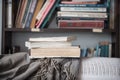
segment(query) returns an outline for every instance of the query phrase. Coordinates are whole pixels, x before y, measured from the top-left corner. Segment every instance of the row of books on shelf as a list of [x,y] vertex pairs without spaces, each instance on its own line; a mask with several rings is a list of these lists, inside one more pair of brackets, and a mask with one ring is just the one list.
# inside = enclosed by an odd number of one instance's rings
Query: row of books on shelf
[[[108,28],[108,26],[110,26],[110,28],[114,27],[114,1],[112,0],[19,0],[18,3],[18,7],[16,12],[15,21],[14,21],[16,29],[17,28],[44,28],[49,21],[51,17],[55,14],[52,13],[56,12],[56,8],[58,8],[56,20],[58,25],[58,28],[70,28],[87,29],[91,29],[95,28],[100,29]],[[6,0],[8,1],[7,5],[8,3],[7,15],[8,17],[7,22],[7,26],[8,28],[12,28],[13,27],[12,23],[12,12],[11,14],[12,7],[11,7],[12,0]],[[107,25],[110,23],[111,25]],[[11,1],[10,4],[9,1],[10,1]],[[112,2],[112,4],[109,3]],[[110,7],[111,6],[113,7]]]
[[18,2],[18,9],[16,6],[17,11],[16,14],[15,18],[16,17],[15,21],[13,22],[9,22],[13,20],[12,19],[13,18],[8,16],[14,16],[9,14],[11,13],[11,12],[13,7],[11,7],[13,2],[15,1],[11,0],[6,0],[8,1],[7,5],[10,5],[11,3],[11,6],[8,6],[7,10],[8,12],[7,11],[8,15],[7,13],[8,18],[11,18],[11,19],[6,19],[10,21],[6,21],[12,24],[8,24],[7,22],[7,27],[10,28],[14,27],[13,26],[13,23],[15,23],[14,26],[15,24],[15,28],[43,28],[48,21],[50,17],[51,17],[53,12],[54,12],[56,7],[58,4],[60,0],[17,0]]
[[81,49],[81,57],[111,57],[112,51],[112,44],[107,41],[101,41],[100,43],[99,41],[99,45],[98,43],[95,48],[87,48]]
[[74,0],[62,0],[60,4],[59,5],[59,11],[57,13],[57,17],[58,27],[61,28],[73,28],[88,29],[92,29],[96,28],[99,29],[103,29],[107,27],[108,23],[108,14],[109,8],[108,10],[109,5],[107,4],[109,4],[109,0],[81,0],[83,1],[79,0],[78,1]]
[[80,47],[78,46],[72,46],[71,41],[75,40],[77,38],[74,36],[64,36],[62,37],[46,37],[34,38],[30,38],[27,42],[26,40],[25,45],[30,51],[30,56],[33,58],[50,57],[78,57],[79,59],[80,55]]

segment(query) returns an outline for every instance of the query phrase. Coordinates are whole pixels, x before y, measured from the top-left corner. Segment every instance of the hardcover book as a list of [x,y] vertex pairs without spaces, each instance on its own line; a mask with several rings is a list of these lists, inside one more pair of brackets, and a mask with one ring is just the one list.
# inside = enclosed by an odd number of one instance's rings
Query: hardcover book
[[44,0],[38,0],[36,6],[32,19],[30,26],[30,28],[35,28],[36,18],[37,15],[41,9],[44,2]]
[[30,50],[31,54],[31,57],[38,58],[51,57],[68,57],[66,58],[72,57],[76,57],[74,58],[79,57],[80,57],[80,48],[78,47],[74,47],[68,48],[70,47],[66,48],[40,48],[32,49]]
[[59,20],[58,23],[58,27],[61,28],[74,28],[87,29],[93,29],[94,28],[99,29],[103,29],[104,27],[104,21],[102,20]]
[[29,41],[72,41],[76,39],[76,37],[74,36],[62,36],[60,37],[45,37],[33,38],[29,38]]

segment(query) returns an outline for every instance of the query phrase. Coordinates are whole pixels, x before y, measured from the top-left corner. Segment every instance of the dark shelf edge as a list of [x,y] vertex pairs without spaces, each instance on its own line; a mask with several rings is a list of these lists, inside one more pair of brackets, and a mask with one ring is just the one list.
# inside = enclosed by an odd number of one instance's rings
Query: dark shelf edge
[[[56,28],[42,29],[27,29],[13,28],[5,28],[5,30],[4,28],[5,32],[93,32],[93,29],[64,29]],[[115,30],[109,29],[103,29],[102,32],[117,32]]]

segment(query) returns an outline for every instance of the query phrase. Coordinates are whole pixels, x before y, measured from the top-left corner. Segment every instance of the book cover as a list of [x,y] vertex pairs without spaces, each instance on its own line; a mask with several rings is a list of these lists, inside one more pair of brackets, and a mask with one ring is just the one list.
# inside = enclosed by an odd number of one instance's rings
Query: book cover
[[6,15],[6,20],[7,22],[6,27],[8,28],[12,28],[13,24],[13,14],[12,16],[13,10],[13,1],[11,0],[7,0],[6,2],[7,6],[6,11],[7,12]]
[[52,16],[53,14],[54,16],[53,12],[54,13],[56,8],[58,5],[60,1],[61,0],[57,0],[48,14],[44,20],[40,28],[44,28],[46,24],[47,24],[49,20]]
[[103,29],[104,27],[104,21],[100,20],[59,20],[58,23],[58,27],[61,28],[76,28],[80,29],[78,28],[83,29],[94,29],[92,28]]
[[32,3],[32,0],[28,0],[28,2],[25,9],[24,15],[22,21],[21,25],[22,23],[22,28],[25,28],[26,21],[28,17],[28,12],[29,14],[30,7]]
[[62,4],[97,4],[99,2],[97,1],[88,1],[90,2],[86,1],[84,2],[80,2],[68,1],[61,1]]
[[105,4],[59,4],[58,7],[107,7],[107,5]]
[[20,21],[22,14],[25,2],[25,0],[23,0],[21,6],[20,5],[20,10],[19,15],[17,19],[18,19],[16,24],[17,24],[16,28],[21,28],[20,23],[21,25]]
[[25,0],[22,10],[19,23],[19,28],[22,28],[22,20],[24,16],[26,5],[27,7],[28,0]]
[[85,17],[90,18],[108,18],[108,17],[107,13],[94,13],[88,12],[90,13],[84,12],[68,12],[62,11],[58,11],[57,13],[57,17],[82,17],[87,18]]
[[80,48],[79,47],[73,48],[75,47],[71,48],[40,48],[32,49],[30,50],[31,56],[32,57],[38,58],[51,57],[68,57],[66,58],[71,57],[80,57]]
[[63,1],[67,1],[78,2],[86,2],[97,1],[101,1],[99,0],[60,0]]
[[100,7],[102,8],[96,7],[60,7],[60,11],[75,11],[88,12],[107,12],[107,8]]
[[109,22],[110,29],[115,29],[115,25],[117,25],[115,23],[117,19],[118,16],[117,11],[118,7],[117,2],[118,4],[117,0],[110,0],[110,5],[109,9],[110,9]]
[[38,0],[37,4],[36,5],[36,6],[32,19],[30,26],[30,28],[35,28],[36,18],[37,15],[41,9],[44,2],[44,0]]
[[37,0],[33,0],[30,7],[30,11],[29,11],[27,20],[25,26],[26,28],[30,28],[30,25],[34,12],[37,2]]
[[29,41],[71,41],[76,40],[76,37],[74,36],[61,36],[59,37],[43,37],[33,38],[29,38]]
[[19,4],[16,16],[15,23],[15,27],[19,26],[18,25],[18,20],[19,16],[22,3],[22,0],[20,0],[19,3]]
[[36,28],[39,28],[47,15],[48,15],[49,12],[52,8],[56,0],[50,0],[49,3],[45,9],[45,10],[41,16],[43,17],[39,18],[36,24]]
[[72,43],[71,42],[59,41],[52,41],[54,42],[46,41],[36,41],[32,42],[30,41],[26,41],[25,44],[26,47],[28,47],[28,49],[37,48],[68,48],[72,47]]

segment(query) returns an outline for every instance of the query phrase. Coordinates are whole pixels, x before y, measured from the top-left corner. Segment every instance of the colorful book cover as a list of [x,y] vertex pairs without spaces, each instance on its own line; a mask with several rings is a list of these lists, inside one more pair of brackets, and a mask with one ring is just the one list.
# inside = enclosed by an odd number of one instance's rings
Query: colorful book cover
[[44,12],[43,13],[42,17],[39,19],[38,20],[36,24],[36,28],[39,28],[47,15],[48,15],[49,11],[53,8],[52,7],[54,4],[56,0],[50,0],[48,6],[46,7]]

